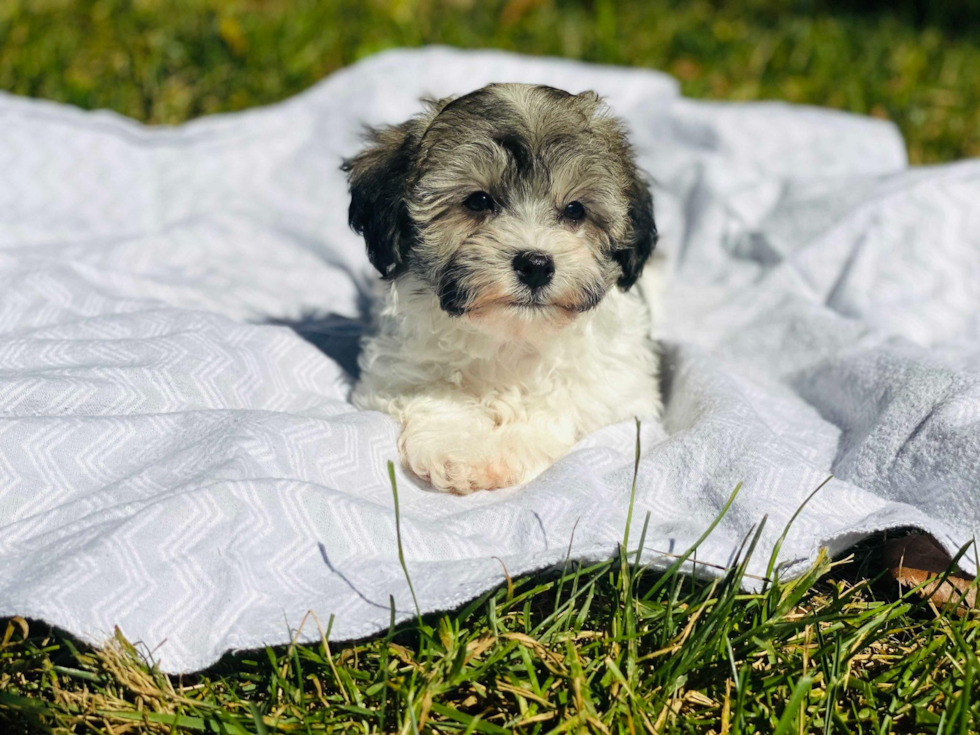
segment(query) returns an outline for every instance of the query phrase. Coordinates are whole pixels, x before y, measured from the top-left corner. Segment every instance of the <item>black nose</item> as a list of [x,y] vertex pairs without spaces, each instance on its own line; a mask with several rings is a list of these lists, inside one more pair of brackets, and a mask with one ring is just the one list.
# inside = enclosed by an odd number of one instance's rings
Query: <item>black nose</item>
[[520,282],[533,289],[539,289],[545,286],[551,281],[555,271],[553,259],[549,255],[533,252],[523,252],[514,257],[513,266]]

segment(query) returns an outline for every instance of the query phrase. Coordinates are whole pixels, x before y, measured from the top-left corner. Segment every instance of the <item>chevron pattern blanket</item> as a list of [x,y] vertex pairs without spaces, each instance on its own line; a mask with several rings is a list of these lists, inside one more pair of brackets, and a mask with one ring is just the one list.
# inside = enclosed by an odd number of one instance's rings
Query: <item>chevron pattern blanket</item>
[[[661,424],[644,424],[634,516],[649,519],[642,560],[662,565],[701,536],[739,482],[743,488],[726,516],[697,552],[700,574],[730,563],[747,535],[767,517],[751,572],[760,576],[789,519],[812,491],[833,474],[790,527],[778,561],[781,575],[799,574],[825,547],[831,554],[880,529],[916,526],[953,553],[980,529],[980,163],[909,169],[898,132],[887,122],[780,104],[714,104],[684,100],[670,77],[650,72],[437,48],[384,54],[347,69],[284,104],[168,128],[146,128],[116,115],[0,96],[0,612],[45,619],[93,643],[105,641],[117,625],[130,639],[142,641],[169,673],[200,669],[230,650],[284,642],[308,610],[334,621],[333,638],[363,637],[388,626],[391,595],[400,619],[415,613],[398,559],[387,460],[397,460],[395,424],[382,414],[356,412],[348,402],[372,275],[360,241],[346,226],[347,193],[338,162],[357,149],[361,123],[398,122],[416,109],[418,96],[464,92],[491,81],[528,81],[600,92],[630,124],[642,165],[655,177],[658,220],[672,273],[660,327],[667,408]],[[598,431],[528,487],[462,497],[435,494],[399,473],[403,542],[421,608],[449,609],[504,581],[503,561],[512,576],[572,559],[599,559],[615,553],[626,520],[634,462],[634,424]]]

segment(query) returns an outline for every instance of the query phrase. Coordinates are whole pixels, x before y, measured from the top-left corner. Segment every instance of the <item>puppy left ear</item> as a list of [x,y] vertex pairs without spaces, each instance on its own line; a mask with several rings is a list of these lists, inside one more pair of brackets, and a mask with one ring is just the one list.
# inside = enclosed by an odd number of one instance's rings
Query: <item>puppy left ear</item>
[[414,164],[416,143],[413,133],[418,121],[414,119],[401,125],[369,130],[369,146],[356,156],[344,162],[341,168],[348,176],[351,199],[348,218],[350,226],[365,239],[369,260],[386,280],[394,278],[402,271],[406,256],[417,236],[407,210],[406,199],[410,173]]
[[639,172],[633,172],[631,185],[627,193],[628,199],[628,213],[630,229],[623,247],[613,252],[613,257],[620,265],[622,272],[617,285],[625,291],[630,289],[640,277],[645,264],[652,254],[659,238],[654,218],[653,200],[648,184]]

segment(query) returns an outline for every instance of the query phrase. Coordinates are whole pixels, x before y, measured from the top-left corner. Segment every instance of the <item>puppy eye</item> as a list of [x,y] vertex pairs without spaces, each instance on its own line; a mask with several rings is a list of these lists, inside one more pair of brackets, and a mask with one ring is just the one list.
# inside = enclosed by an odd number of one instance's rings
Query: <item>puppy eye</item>
[[483,191],[479,191],[472,194],[464,201],[464,205],[470,210],[474,212],[482,212],[494,209],[494,202],[490,195]]
[[578,221],[584,218],[585,214],[585,208],[579,201],[573,201],[566,206],[563,211],[563,216],[567,219],[573,221]]

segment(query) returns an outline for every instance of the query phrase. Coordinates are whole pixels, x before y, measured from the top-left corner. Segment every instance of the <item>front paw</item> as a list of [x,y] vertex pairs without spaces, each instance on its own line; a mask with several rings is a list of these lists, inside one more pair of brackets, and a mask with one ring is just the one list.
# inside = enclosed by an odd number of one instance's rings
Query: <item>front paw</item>
[[465,495],[480,490],[492,490],[519,484],[527,479],[522,468],[503,456],[496,456],[492,448],[473,446],[468,447],[460,441],[460,437],[428,437],[405,430],[399,440],[399,450],[402,463],[407,469],[439,490]]

